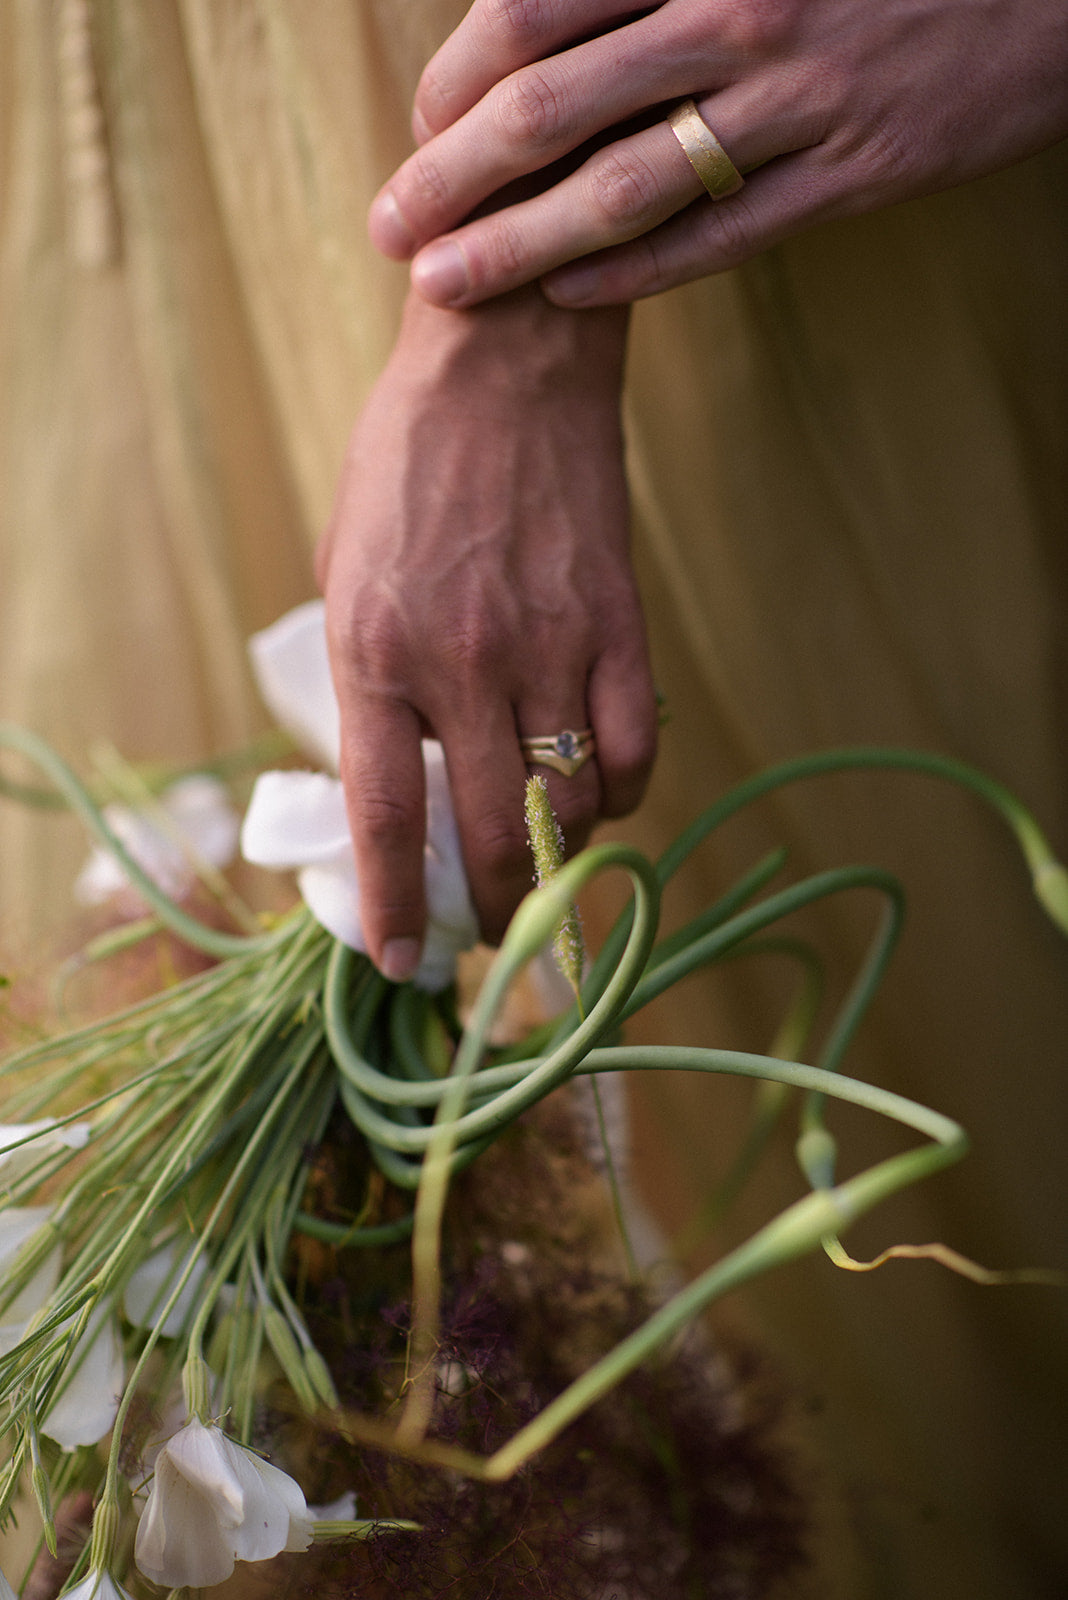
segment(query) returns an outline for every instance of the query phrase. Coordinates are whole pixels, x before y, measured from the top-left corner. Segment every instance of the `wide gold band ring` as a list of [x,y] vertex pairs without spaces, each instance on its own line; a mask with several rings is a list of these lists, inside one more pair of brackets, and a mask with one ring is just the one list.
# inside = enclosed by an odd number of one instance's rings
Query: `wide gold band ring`
[[527,764],[546,766],[568,777],[574,775],[593,756],[595,745],[593,731],[588,727],[578,731],[566,729],[556,735],[521,738],[520,743]]
[[667,121],[699,179],[713,200],[719,200],[734,194],[743,187],[744,179],[714,134],[700,115],[693,100],[685,99],[669,114]]

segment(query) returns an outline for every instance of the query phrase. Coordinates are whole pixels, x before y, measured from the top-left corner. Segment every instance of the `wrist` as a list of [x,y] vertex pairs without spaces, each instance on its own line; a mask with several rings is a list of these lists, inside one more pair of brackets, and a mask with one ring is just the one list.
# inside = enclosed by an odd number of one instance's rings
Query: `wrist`
[[486,386],[490,394],[521,389],[530,399],[571,395],[618,400],[622,382],[630,307],[618,305],[579,311],[552,306],[536,283],[466,310],[449,310],[429,304],[413,291],[408,297],[393,360],[412,367],[424,381],[454,380],[459,383]]

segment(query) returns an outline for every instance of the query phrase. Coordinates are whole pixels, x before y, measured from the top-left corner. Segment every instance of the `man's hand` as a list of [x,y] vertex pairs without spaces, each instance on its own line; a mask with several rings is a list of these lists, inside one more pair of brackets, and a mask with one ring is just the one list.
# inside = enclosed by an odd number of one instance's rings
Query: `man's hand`
[[[412,260],[412,283],[433,304],[464,308],[545,276],[545,293],[558,305],[600,305],[628,301],[734,265],[823,219],[855,214],[957,184],[1022,159],[1068,134],[1068,7],[1046,0],[669,0],[633,11],[614,0],[475,0],[469,14],[427,67],[418,90],[414,124],[423,146],[397,171],[371,207],[371,237],[386,255]],[[710,201],[664,118],[673,105],[690,96],[738,168],[750,174],[743,190],[727,200]],[[536,172],[542,176],[533,197],[500,206],[499,190]],[[491,215],[470,216],[496,195]],[[564,174],[554,181],[553,164],[565,158]]]

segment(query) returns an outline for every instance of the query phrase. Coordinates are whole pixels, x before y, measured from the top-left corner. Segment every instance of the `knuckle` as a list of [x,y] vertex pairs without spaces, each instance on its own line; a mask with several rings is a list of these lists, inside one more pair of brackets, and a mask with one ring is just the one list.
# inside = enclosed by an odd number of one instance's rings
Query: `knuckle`
[[427,149],[412,157],[403,170],[393,181],[394,194],[403,215],[414,222],[447,213],[452,197],[451,189],[435,159]]
[[558,140],[565,129],[568,111],[566,99],[561,90],[539,66],[533,66],[512,74],[499,85],[496,96],[495,111],[500,131],[510,144],[521,146],[532,146],[540,150],[550,147]]
[[349,791],[352,795],[355,823],[362,838],[373,848],[407,845],[420,836],[422,820],[419,806],[397,790],[389,787],[378,777],[356,770],[350,778]]
[[920,130],[908,130],[900,122],[885,121],[870,131],[856,157],[860,190],[888,197],[896,195],[912,176],[916,168],[918,155],[922,156],[922,134]]
[[552,35],[553,7],[551,0],[483,0],[482,9],[483,24],[491,36],[511,51],[518,49],[527,52],[538,48],[543,40]]
[[508,650],[508,629],[503,627],[500,615],[476,598],[472,603],[454,605],[447,627],[438,640],[435,652],[442,673],[458,687],[479,686],[496,675],[502,666]]
[[712,216],[714,231],[716,270],[723,270],[742,264],[756,252],[756,229],[743,191],[729,201],[712,202]]
[[526,270],[529,257],[521,234],[504,212],[488,221],[485,226],[474,230],[467,247],[468,272],[471,288],[476,291],[487,283],[500,284],[522,279]]
[[392,682],[403,673],[409,654],[406,631],[395,611],[390,607],[366,597],[358,610],[350,610],[333,622],[331,629],[331,655],[343,672],[374,684]]
[[506,881],[526,871],[530,864],[530,856],[525,831],[511,811],[489,810],[473,821],[468,842],[473,859],[478,861],[484,873],[493,879]]
[[717,30],[720,43],[733,53],[749,58],[765,58],[782,50],[794,37],[802,19],[804,8],[803,0],[728,0],[723,0],[717,21]]
[[659,220],[662,196],[659,180],[647,163],[624,146],[607,151],[591,165],[588,180],[591,201],[614,232],[623,229],[632,233],[644,232]]

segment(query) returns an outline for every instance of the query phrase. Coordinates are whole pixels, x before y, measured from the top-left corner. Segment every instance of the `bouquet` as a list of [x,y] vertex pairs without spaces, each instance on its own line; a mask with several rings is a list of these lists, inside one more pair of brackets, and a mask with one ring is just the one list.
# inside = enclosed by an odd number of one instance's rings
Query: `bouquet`
[[[531,780],[527,817],[538,877],[462,1016],[453,980],[456,957],[476,936],[440,748],[427,741],[429,936],[414,984],[389,985],[361,952],[359,898],[337,769],[338,732],[319,607],[306,606],[253,642],[258,677],[274,713],[326,770],[262,773],[240,830],[248,859],[297,873],[301,902],[285,914],[255,919],[219,875],[235,830],[201,776],[156,794],[142,813],[101,804],[38,738],[0,726],[0,742],[36,759],[56,793],[81,814],[100,847],[81,884],[88,895],[132,885],[146,914],[90,944],[88,959],[108,959],[161,928],[203,956],[201,968],[103,1017],[18,1045],[3,1062],[6,1124],[0,1132],[0,1398],[4,1421],[0,1516],[10,1520],[34,1502],[49,1551],[91,1503],[91,1526],[68,1539],[62,1593],[80,1600],[211,1588],[244,1564],[292,1553],[292,1593],[325,1593],[329,1570],[346,1594],[358,1546],[365,1593],[538,1593],[548,1550],[560,1563],[553,1594],[650,1593],[759,1594],[802,1556],[798,1505],[774,1449],[727,1415],[696,1326],[701,1312],[725,1291],[808,1251],[849,1261],[838,1236],[880,1200],[961,1158],[967,1135],[948,1116],[845,1075],[841,1066],[896,944],[904,909],[900,883],[882,869],[852,866],[776,887],[785,853],[763,859],[684,929],[658,936],[660,891],[702,841],[743,807],[784,784],[864,768],[919,772],[961,785],[996,810],[1017,838],[1044,910],[1068,932],[1068,878],[1034,820],[1007,789],[942,755],[882,748],[822,752],[760,773],[714,803],[655,865],[626,844],[600,844],[565,862],[543,784]],[[600,1084],[605,1074],[669,1069],[742,1076],[762,1083],[751,1136],[724,1188],[738,1187],[793,1090],[800,1093],[798,1198],[690,1284],[654,1295],[634,1263]],[[770,1054],[627,1045],[626,1019],[699,967],[766,948],[771,939],[797,957],[803,980]],[[860,886],[876,891],[884,907],[865,962],[811,1062],[813,951],[774,931],[797,908]],[[923,1142],[843,1181],[824,1110],[840,1098],[913,1129]],[[502,1042],[497,1023],[525,968],[553,945],[570,997],[559,1013]],[[629,878],[631,903],[593,960],[586,960],[575,905],[586,884],[607,871]],[[604,1254],[605,1228],[584,1215],[583,1118],[593,1126],[620,1247]],[[727,1503],[715,1484],[723,1465],[750,1488],[748,1511],[679,1520],[679,1494]],[[192,878],[219,890],[225,925],[194,916],[183,901]],[[640,1555],[632,1533],[650,1504],[663,1504],[663,1526]],[[508,1552],[509,1588],[477,1572],[488,1548]],[[361,1483],[317,1510],[305,1498],[349,1475]],[[581,1107],[545,1098],[580,1079],[589,1085]],[[29,1593],[29,1574],[8,1573],[0,1594]],[[313,1544],[321,1549],[318,1577],[298,1576]],[[648,1461],[658,1462],[660,1502],[650,1499]],[[317,1426],[310,1455],[295,1418]]]

